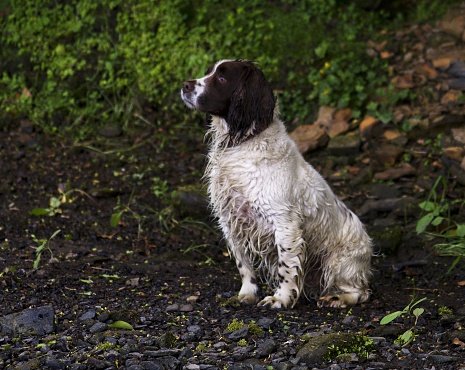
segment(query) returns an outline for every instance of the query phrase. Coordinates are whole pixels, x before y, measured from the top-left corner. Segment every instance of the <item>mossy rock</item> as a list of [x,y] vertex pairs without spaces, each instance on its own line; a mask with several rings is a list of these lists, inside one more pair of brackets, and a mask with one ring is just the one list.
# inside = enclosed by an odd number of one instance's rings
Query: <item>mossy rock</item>
[[391,255],[395,254],[402,243],[402,227],[395,225],[387,228],[385,227],[371,229],[369,233],[372,238],[374,243],[376,247],[376,251],[383,254],[387,255]]
[[208,203],[208,197],[204,187],[200,185],[191,185],[189,186],[182,186],[177,188],[172,194],[172,204],[182,217],[189,217],[196,220],[206,221],[211,218],[211,214]]
[[372,341],[365,336],[351,333],[331,333],[313,337],[298,351],[297,356],[303,362],[309,365],[317,364],[334,359],[344,354],[354,353],[361,357],[360,355],[370,353],[373,349]]

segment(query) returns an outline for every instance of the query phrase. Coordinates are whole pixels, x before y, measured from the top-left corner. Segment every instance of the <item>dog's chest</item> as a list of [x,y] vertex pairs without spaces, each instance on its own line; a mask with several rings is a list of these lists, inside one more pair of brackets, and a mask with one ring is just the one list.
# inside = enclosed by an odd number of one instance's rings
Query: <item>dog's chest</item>
[[272,224],[269,216],[271,207],[269,193],[269,187],[267,183],[270,178],[266,164],[260,159],[254,158],[253,154],[241,156],[234,155],[230,156],[220,153],[211,153],[209,166],[206,174],[208,179],[208,188],[212,207],[215,214],[222,221],[230,224],[230,227],[245,229],[260,229],[271,232]]

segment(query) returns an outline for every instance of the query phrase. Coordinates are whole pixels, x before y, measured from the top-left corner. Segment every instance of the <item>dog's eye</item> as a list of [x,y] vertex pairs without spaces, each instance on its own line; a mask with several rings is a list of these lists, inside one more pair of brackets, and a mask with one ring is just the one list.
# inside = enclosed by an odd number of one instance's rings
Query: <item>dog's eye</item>
[[217,77],[219,82],[222,83],[226,82],[226,78],[222,75],[218,75],[218,77]]

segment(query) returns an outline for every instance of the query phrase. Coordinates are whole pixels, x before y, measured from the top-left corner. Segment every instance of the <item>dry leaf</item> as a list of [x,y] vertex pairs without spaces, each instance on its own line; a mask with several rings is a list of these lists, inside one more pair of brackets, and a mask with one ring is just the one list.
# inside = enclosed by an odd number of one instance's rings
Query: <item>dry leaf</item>
[[461,339],[455,338],[454,337],[453,344],[458,345],[462,347],[465,347],[465,343],[460,340]]

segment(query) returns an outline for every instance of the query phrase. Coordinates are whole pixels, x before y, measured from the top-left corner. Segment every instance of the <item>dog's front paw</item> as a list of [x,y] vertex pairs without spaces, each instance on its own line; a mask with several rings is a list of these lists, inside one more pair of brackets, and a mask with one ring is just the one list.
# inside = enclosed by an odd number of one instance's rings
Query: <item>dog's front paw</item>
[[258,301],[258,296],[254,294],[239,294],[238,297],[239,302],[242,304],[253,305],[257,303]]
[[257,304],[258,307],[264,309],[279,309],[286,308],[287,304],[278,298],[274,296],[267,296]]
[[340,308],[344,308],[347,306],[345,302],[343,300],[342,301],[338,295],[326,295],[328,296],[324,296],[320,297],[317,303],[318,307],[325,307]]

